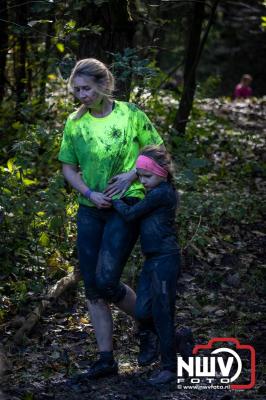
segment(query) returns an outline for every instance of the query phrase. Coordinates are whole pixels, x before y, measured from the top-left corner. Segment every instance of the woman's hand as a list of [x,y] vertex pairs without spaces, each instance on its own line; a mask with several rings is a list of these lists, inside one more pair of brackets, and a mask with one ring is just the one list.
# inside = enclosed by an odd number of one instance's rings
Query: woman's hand
[[136,170],[133,170],[128,172],[119,174],[113,177],[109,180],[107,188],[103,192],[106,196],[111,197],[117,194],[123,195],[131,184],[137,177],[135,171]]
[[111,199],[111,198],[104,194],[100,192],[92,192],[89,197],[90,201],[93,202],[96,206],[96,207],[100,209],[105,208],[109,208],[112,206]]

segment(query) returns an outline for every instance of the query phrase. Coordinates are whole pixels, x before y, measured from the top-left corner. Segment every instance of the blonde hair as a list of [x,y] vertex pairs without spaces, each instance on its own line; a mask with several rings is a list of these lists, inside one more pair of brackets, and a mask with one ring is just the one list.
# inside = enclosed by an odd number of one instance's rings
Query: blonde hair
[[[114,90],[115,84],[115,80],[113,75],[110,71],[105,64],[98,60],[93,58],[86,58],[78,61],[72,71],[69,80],[69,88],[72,93],[73,91],[73,81],[76,76],[82,76],[90,78],[94,89],[105,98],[111,98]],[[81,105],[76,114],[75,119],[79,119],[86,113],[88,109],[85,105]]]
[[174,168],[172,160],[170,155],[165,149],[160,146],[156,145],[148,145],[141,149],[140,154],[148,157],[152,159],[156,162],[162,167],[166,170],[168,171],[168,181],[173,184],[174,184]]

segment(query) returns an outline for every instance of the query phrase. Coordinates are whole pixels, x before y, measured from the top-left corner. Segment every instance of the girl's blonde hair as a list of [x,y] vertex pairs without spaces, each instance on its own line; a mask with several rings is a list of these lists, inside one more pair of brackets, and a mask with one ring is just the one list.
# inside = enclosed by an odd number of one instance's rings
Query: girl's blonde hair
[[156,145],[148,145],[141,149],[140,154],[148,157],[152,159],[162,167],[166,170],[168,171],[168,181],[173,184],[174,184],[174,168],[172,160],[170,155],[165,149],[160,146]]
[[[114,90],[115,84],[115,80],[113,75],[110,71],[105,64],[98,60],[93,58],[86,58],[88,59],[83,59],[77,62],[71,73],[69,80],[69,88],[72,93],[73,91],[73,81],[75,77],[79,76],[83,77],[87,77],[91,79],[91,83],[93,87],[98,93],[107,98],[111,98]],[[75,119],[79,119],[86,113],[88,109],[85,105],[81,105],[76,114]]]

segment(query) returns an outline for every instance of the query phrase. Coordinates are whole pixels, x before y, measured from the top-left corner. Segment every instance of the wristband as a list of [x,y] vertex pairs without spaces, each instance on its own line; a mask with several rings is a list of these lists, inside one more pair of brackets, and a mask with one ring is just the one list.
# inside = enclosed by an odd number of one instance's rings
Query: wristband
[[88,198],[90,201],[90,197],[92,193],[92,189],[91,191],[89,188],[85,191],[84,196],[84,197]]

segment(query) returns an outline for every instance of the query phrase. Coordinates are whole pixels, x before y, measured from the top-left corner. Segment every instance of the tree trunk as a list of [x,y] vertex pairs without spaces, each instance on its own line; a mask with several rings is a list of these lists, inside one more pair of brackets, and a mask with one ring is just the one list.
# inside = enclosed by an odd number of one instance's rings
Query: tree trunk
[[184,134],[189,115],[192,107],[193,101],[196,85],[196,60],[200,45],[200,41],[204,16],[205,0],[199,2],[195,2],[193,8],[193,12],[191,26],[187,48],[185,61],[184,72],[184,86],[181,98],[178,112],[174,123],[174,127],[178,132],[180,134]]
[[215,13],[219,0],[215,0],[212,7],[210,16],[206,30],[201,41],[201,37],[202,27],[204,16],[205,0],[194,3],[192,21],[189,37],[186,55],[184,71],[184,88],[182,94],[178,111],[174,123],[174,127],[177,131],[179,135],[184,135],[189,117],[192,108],[196,86],[196,72],[198,64],[211,27],[214,21]]
[[[79,59],[90,57],[97,58],[105,63],[110,64],[113,60],[113,53],[121,52],[121,54],[126,47],[131,48],[133,45],[133,40],[135,32],[136,24],[131,17],[128,7],[128,1],[124,0],[111,0],[98,6],[94,4],[82,9],[79,14],[79,27],[85,27],[89,25],[100,26],[103,30],[98,33],[93,32],[93,26],[91,31],[85,31],[80,34],[80,43],[78,55]],[[130,78],[125,82],[120,81],[118,75],[117,79],[116,92],[117,96],[123,99],[127,99],[129,97],[130,89]]]
[[44,50],[43,60],[41,64],[41,79],[40,86],[39,99],[40,103],[46,102],[45,101],[46,88],[47,78],[47,74],[49,57],[51,45],[51,39],[53,32],[53,24],[49,23],[47,27],[47,34],[45,40],[45,52]]
[[6,83],[5,72],[6,62],[8,50],[8,26],[7,22],[8,18],[7,5],[7,1],[5,0],[1,0],[0,3],[0,30],[1,34],[0,49],[0,103],[3,100],[5,92],[5,81]]
[[20,31],[17,34],[17,38],[15,47],[14,52],[14,66],[15,82],[16,94],[17,110],[20,106],[20,103],[24,101],[27,97],[27,93],[26,88],[27,88],[26,81],[26,56],[27,42],[25,30],[22,29],[27,26],[27,9],[23,0],[20,0],[15,4],[19,6],[20,2],[22,6],[16,7],[15,19],[15,23],[20,27]]

